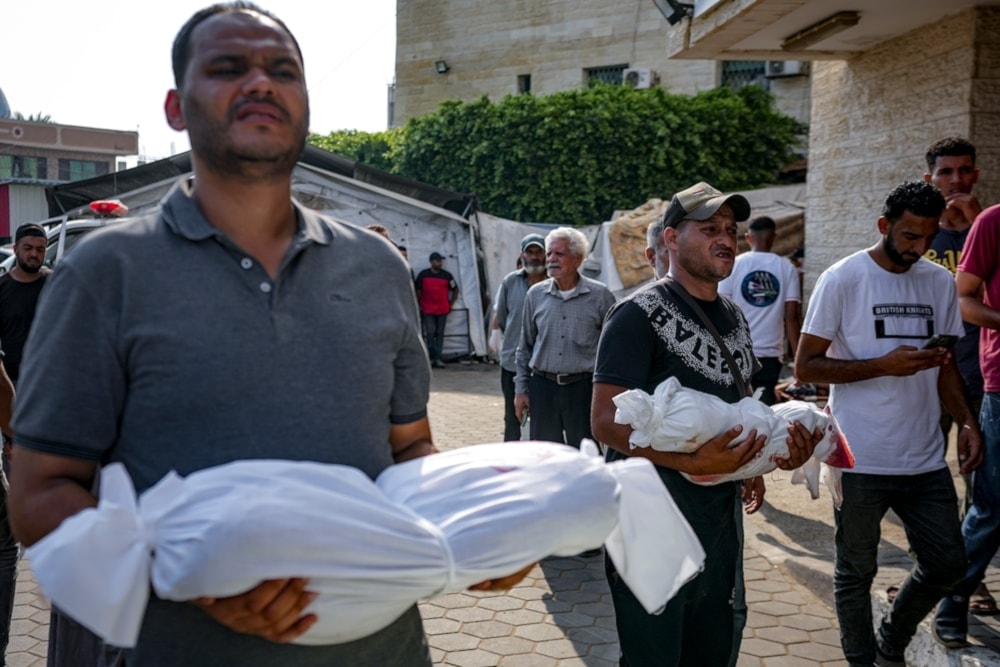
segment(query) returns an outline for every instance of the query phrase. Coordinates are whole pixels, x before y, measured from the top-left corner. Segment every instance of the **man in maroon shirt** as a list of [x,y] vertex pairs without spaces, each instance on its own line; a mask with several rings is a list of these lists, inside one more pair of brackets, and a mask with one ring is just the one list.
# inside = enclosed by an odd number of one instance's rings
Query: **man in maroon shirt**
[[969,598],[973,595],[1000,543],[1000,269],[1000,204],[984,209],[976,218],[966,239],[956,274],[956,281],[963,320],[981,327],[979,356],[985,391],[979,418],[984,440],[984,455],[982,464],[973,475],[972,505],[966,513],[962,526],[962,533],[969,562],[965,576],[941,603],[934,621],[934,633],[939,642],[950,648],[965,646],[968,622]]
[[441,358],[442,354],[445,327],[447,316],[458,296],[457,284],[452,274],[443,269],[444,256],[434,251],[429,257],[430,267],[420,272],[416,277],[415,284],[421,314],[424,337],[431,364],[435,368],[445,368]]

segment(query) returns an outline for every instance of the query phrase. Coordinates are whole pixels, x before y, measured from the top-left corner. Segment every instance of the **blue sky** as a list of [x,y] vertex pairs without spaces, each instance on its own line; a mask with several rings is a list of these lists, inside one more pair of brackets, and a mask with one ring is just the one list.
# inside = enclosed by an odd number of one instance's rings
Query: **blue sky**
[[[40,0],[5,3],[3,22],[4,59],[0,62],[0,84],[12,109],[26,115],[44,113],[60,124],[139,131],[140,151],[153,159],[188,150],[186,135],[172,131],[163,120],[162,103],[166,92],[172,85],[169,49],[178,28],[196,11],[212,0],[174,0],[152,3],[116,0],[89,0],[77,3],[52,3]],[[339,129],[384,130],[387,122],[387,86],[393,80],[396,0],[331,0],[327,2],[284,0],[279,3],[257,2],[283,19],[296,36],[304,53],[311,103],[312,131],[324,133]]]

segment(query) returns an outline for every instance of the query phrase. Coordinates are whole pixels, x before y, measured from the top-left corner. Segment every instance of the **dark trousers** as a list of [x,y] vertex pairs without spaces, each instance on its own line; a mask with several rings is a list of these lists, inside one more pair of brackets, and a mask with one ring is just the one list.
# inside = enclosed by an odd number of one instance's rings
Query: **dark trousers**
[[428,354],[431,361],[441,360],[442,355],[447,314],[439,315],[421,314],[423,332]]
[[504,441],[517,441],[521,439],[521,424],[517,418],[514,406],[515,390],[514,380],[516,373],[505,369],[501,367],[501,386],[505,402],[504,415]]
[[7,482],[6,477],[0,468],[0,666],[5,664],[4,657],[9,640],[10,626],[14,603],[19,554],[19,547],[10,527],[7,509]]
[[[883,653],[893,656],[902,655],[920,622],[965,571],[967,561],[958,519],[957,497],[949,469],[943,469],[917,475],[882,475],[850,473],[843,474],[843,505],[836,512],[834,592],[844,654],[850,665],[872,665],[876,658],[876,643]],[[882,621],[876,638],[873,625],[870,589],[876,573],[881,520],[891,507],[903,523],[916,564],[901,585],[891,608]]]
[[616,572],[610,559],[606,558],[606,569],[616,616],[616,622],[621,648],[620,667],[686,667],[690,666],[725,667],[734,665],[738,657],[742,634],[747,615],[742,573],[742,507],[737,500],[729,512],[724,510],[713,530],[699,534],[706,552],[705,569],[680,589],[660,614],[648,614]]
[[564,443],[579,449],[581,439],[593,437],[590,426],[590,411],[592,395],[592,381],[591,376],[569,384],[561,385],[538,374],[533,374],[529,381],[530,439]]
[[770,406],[775,404],[777,400],[775,392],[775,387],[779,379],[783,364],[779,358],[757,358],[763,368],[752,376],[751,384],[754,390],[763,389],[760,399],[765,404]]
[[125,649],[105,644],[102,639],[54,606],[52,606],[50,616],[47,661],[48,667],[124,667],[125,663]]

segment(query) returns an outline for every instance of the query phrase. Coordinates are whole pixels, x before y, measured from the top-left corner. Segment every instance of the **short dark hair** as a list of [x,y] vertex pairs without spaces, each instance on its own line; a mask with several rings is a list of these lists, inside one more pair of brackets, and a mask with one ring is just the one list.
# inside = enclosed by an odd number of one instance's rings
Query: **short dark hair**
[[887,196],[881,215],[895,224],[907,210],[920,217],[927,217],[940,218],[946,206],[945,198],[937,188],[931,184],[923,181],[909,181],[896,186]]
[[749,225],[748,230],[752,232],[763,231],[776,231],[776,224],[774,220],[768,216],[761,215],[754,218]]
[[925,157],[927,165],[928,172],[933,173],[937,159],[943,156],[970,156],[974,165],[976,160],[976,147],[969,141],[961,137],[951,136],[939,140],[933,143],[928,150]]
[[257,13],[273,21],[281,27],[288,35],[295,47],[300,59],[304,62],[299,44],[284,22],[268,11],[247,0],[234,0],[230,2],[217,3],[196,12],[181,28],[175,37],[172,48],[172,65],[176,87],[180,89],[182,85],[191,54],[190,49],[190,41],[191,35],[196,27],[206,20],[216,15],[234,13]]
[[15,232],[15,244],[17,243],[25,237],[36,237],[47,238],[47,234],[45,228],[38,224],[34,223],[27,223],[19,226]]

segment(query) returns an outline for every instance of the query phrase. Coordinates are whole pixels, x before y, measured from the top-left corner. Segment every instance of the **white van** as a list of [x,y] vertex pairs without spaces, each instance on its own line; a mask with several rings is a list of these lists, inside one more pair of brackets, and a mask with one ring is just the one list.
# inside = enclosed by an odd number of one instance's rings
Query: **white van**
[[[38,223],[47,229],[47,250],[43,265],[51,269],[65,253],[69,251],[76,242],[85,235],[93,230],[113,224],[118,224],[129,219],[122,217],[106,217],[84,218],[69,220],[64,217],[47,220]],[[12,255],[7,257],[0,262],[0,274],[10,271],[14,264],[16,258]]]

